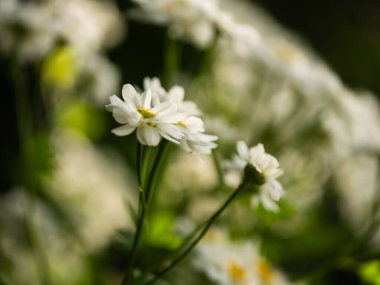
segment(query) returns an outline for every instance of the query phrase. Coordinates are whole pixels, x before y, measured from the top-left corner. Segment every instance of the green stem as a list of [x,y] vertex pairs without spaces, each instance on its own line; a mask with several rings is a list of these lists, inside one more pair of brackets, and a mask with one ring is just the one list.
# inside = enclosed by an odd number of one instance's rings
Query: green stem
[[30,242],[30,246],[33,253],[39,274],[40,282],[45,285],[53,284],[50,274],[48,257],[46,253],[45,249],[37,228],[33,219],[35,210],[36,190],[36,180],[34,176],[33,168],[31,164],[34,145],[33,116],[29,100],[30,94],[28,94],[27,80],[23,70],[15,60],[11,69],[14,82],[18,82],[15,86],[15,101],[17,121],[17,125],[20,147],[20,160],[22,172],[22,182],[27,190],[29,190],[31,194],[31,202],[26,209],[25,214],[25,228]]
[[244,188],[244,185],[240,185],[225,202],[207,221],[205,226],[199,234],[188,246],[185,250],[166,267],[157,274],[152,280],[145,283],[145,285],[149,285],[154,283],[155,282],[162,276],[168,272],[186,257],[198,243],[207,232],[208,230],[211,226],[223,212],[227,207]]
[[128,265],[127,270],[122,282],[122,285],[132,284],[133,280],[133,276],[132,276],[134,264],[137,256],[138,247],[140,243],[143,230],[144,222],[146,214],[146,210],[144,198],[144,190],[142,187],[142,179],[141,174],[143,157],[142,150],[142,146],[137,140],[137,151],[136,164],[136,168],[138,183],[139,195],[138,218],[136,229],[132,246],[131,255]]
[[173,39],[168,35],[167,36],[165,49],[164,60],[164,66],[165,64],[164,73],[163,84],[165,88],[169,88],[169,86],[171,86],[175,80],[176,75],[180,61],[180,56],[181,58],[180,52],[179,45],[177,41]]
[[224,186],[225,184],[223,172],[220,161],[218,154],[215,149],[212,151],[212,155],[215,168],[216,169],[219,181],[219,186]]
[[156,156],[148,179],[146,191],[146,202],[148,205],[151,199],[152,198],[150,198],[152,194],[157,187],[156,188],[157,181],[157,177],[160,172],[162,165],[163,157],[165,157],[167,153],[169,144],[168,141],[164,140],[165,141],[162,141],[160,145]]

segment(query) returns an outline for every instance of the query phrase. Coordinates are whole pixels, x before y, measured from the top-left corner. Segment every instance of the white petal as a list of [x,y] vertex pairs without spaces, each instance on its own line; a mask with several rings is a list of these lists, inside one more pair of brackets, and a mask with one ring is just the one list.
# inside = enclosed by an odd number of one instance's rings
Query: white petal
[[243,159],[248,162],[249,160],[249,150],[245,142],[243,141],[238,141],[237,144],[237,151],[239,155]]
[[121,124],[127,124],[128,122],[128,114],[126,112],[119,108],[115,108],[113,111],[113,116],[116,121]]
[[166,101],[151,109],[152,112],[156,114],[159,114],[160,118],[162,116],[164,116],[170,113],[176,112],[177,109],[175,104],[171,102],[167,101]]
[[194,102],[190,101],[185,101],[178,105],[178,111],[185,113],[190,116],[199,116],[201,113],[197,106]]
[[[115,95],[112,95],[110,98],[111,106],[123,106],[124,104],[124,103],[120,98]],[[109,106],[108,104],[107,106]]]
[[[179,143],[176,140],[182,139],[184,135],[180,128],[177,127],[171,124],[163,123],[161,123],[156,125],[161,135],[167,139],[172,141],[176,143]],[[172,138],[171,139],[169,138],[168,137],[168,136]]]
[[169,100],[170,100],[176,103],[182,102],[184,99],[184,93],[185,95],[184,89],[180,86],[176,86],[178,85],[174,86],[169,90],[168,95]]
[[204,124],[202,120],[198,117],[190,116],[192,117],[187,118],[184,122],[187,127],[189,131],[194,132],[203,132],[204,130]]
[[133,100],[137,95],[137,93],[134,87],[130,84],[124,84],[122,90],[122,96],[124,100],[125,101],[129,100]]
[[124,136],[128,135],[134,131],[136,127],[128,125],[124,125],[119,127],[118,127],[112,130],[112,134],[113,133],[118,136]]
[[141,144],[152,146],[157,146],[159,143],[161,139],[161,137],[157,129],[154,127],[146,125],[143,125],[137,129],[137,137]]
[[152,94],[150,89],[148,89],[148,90],[144,92],[141,96],[142,96],[141,101],[142,99],[142,107],[145,109],[149,109],[151,108]]
[[278,212],[279,208],[277,204],[271,199],[267,195],[263,194],[261,195],[260,196],[260,200],[263,205],[265,209],[276,212],[277,210]]
[[284,191],[281,184],[276,180],[275,179],[267,178],[267,183],[269,187],[268,191],[271,198],[276,201],[280,200],[283,195],[284,197]]

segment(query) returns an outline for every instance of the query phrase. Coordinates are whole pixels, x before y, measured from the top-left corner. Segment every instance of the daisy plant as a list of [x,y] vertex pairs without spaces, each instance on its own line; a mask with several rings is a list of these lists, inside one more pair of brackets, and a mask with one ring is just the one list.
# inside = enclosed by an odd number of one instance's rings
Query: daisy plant
[[[133,272],[135,263],[152,194],[156,187],[158,169],[165,153],[165,149],[169,142],[176,144],[183,150],[198,156],[210,155],[217,146],[218,137],[206,133],[203,121],[199,115],[200,111],[194,102],[184,100],[185,92],[181,86],[175,86],[167,91],[163,88],[158,78],[144,78],[144,90],[140,93],[130,84],[124,85],[122,91],[122,99],[114,95],[110,97],[110,103],[106,107],[112,114],[114,119],[122,125],[112,130],[115,135],[120,136],[130,135],[136,131],[137,143],[137,156],[136,165],[139,193],[138,220],[126,273],[121,285],[130,285],[134,283]],[[235,155],[230,165],[234,169],[242,173],[241,183],[218,209],[205,221],[193,230],[172,255],[170,260],[165,262],[166,266],[157,272],[155,276],[140,284],[153,284],[158,281],[160,277],[172,269],[185,257],[190,253],[222,213],[241,192],[251,188],[259,189],[253,199],[260,201],[267,208],[273,210],[277,209],[276,202],[283,196],[284,192],[280,184],[276,179],[282,172],[276,159],[272,156],[265,153],[264,147],[260,144],[250,150],[244,142],[238,142],[238,155]],[[146,169],[144,157],[144,146],[159,148],[151,168],[146,171],[147,179],[142,175],[143,169]]]

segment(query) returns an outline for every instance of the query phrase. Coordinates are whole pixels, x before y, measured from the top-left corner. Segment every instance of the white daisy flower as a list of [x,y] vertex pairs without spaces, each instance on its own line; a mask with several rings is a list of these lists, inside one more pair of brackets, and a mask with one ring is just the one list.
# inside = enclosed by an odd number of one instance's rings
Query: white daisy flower
[[176,124],[180,127],[184,134],[184,137],[181,139],[180,144],[181,148],[188,152],[199,154],[203,154],[207,155],[211,154],[212,149],[216,148],[218,146],[215,142],[218,138],[217,136],[205,134],[204,131],[205,131],[203,121],[197,117],[191,116],[181,121]]
[[216,148],[218,146],[215,142],[218,138],[217,136],[205,134],[205,130],[203,121],[201,118],[194,116],[201,114],[195,103],[191,101],[184,101],[185,93],[183,87],[175,85],[167,92],[161,85],[159,78],[144,78],[144,86],[145,90],[152,90],[152,101],[154,105],[156,105],[168,102],[177,105],[177,111],[184,117],[176,123],[184,135],[180,142],[180,147],[184,150],[191,153],[209,155],[212,149]]
[[112,130],[113,133],[119,136],[125,136],[130,134],[137,128],[137,138],[141,144],[146,145],[154,146],[158,145],[162,137],[175,143],[179,143],[179,141],[184,136],[180,129],[176,124],[179,121],[184,117],[181,114],[177,112],[177,105],[169,101],[168,101],[152,106],[152,93],[150,89],[141,94],[137,93],[133,86],[129,84],[123,86],[122,94],[124,101],[114,95],[110,97],[111,104],[106,106],[107,110],[111,111],[116,121],[123,125]]
[[283,174],[283,170],[279,168],[279,163],[277,159],[271,155],[266,153],[263,145],[259,144],[254,147],[249,148],[242,140],[237,143],[237,154],[233,155],[232,161],[227,164],[233,170],[237,170],[241,173],[246,169],[247,165],[253,166],[260,176],[258,180],[262,180],[262,184],[260,186],[258,195],[254,195],[252,199],[252,204],[256,205],[260,202],[267,210],[278,211],[278,205],[276,204],[285,194],[281,184],[276,179]]

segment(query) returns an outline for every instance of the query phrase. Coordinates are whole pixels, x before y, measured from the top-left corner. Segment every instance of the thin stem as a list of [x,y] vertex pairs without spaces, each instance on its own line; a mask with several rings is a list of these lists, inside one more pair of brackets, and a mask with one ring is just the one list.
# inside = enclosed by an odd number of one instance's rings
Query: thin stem
[[138,182],[139,188],[141,187],[142,183],[142,167],[143,155],[142,150],[142,146],[137,140],[137,150],[136,165],[136,169]]
[[150,173],[147,184],[146,193],[146,202],[148,205],[151,199],[150,197],[155,189],[158,173],[160,173],[160,170],[162,166],[163,157],[165,157],[167,153],[169,143],[167,142],[169,141],[163,140],[160,145],[155,159],[152,167],[152,171]]
[[31,194],[31,201],[26,209],[25,216],[25,228],[29,238],[30,244],[38,270],[41,283],[45,285],[53,284],[50,273],[49,266],[49,261],[41,238],[36,225],[32,219],[34,218],[36,194],[36,181],[31,163],[34,145],[33,117],[29,99],[30,95],[28,93],[27,80],[23,70],[15,60],[12,67],[12,74],[14,82],[18,82],[15,86],[15,101],[17,120],[17,125],[20,147],[20,152],[22,168],[22,177],[25,188],[29,190]]
[[130,261],[129,262],[126,273],[122,282],[122,285],[132,284],[133,280],[132,273],[134,265],[137,255],[138,247],[140,243],[143,230],[144,223],[146,212],[143,189],[142,186],[142,179],[141,174],[143,157],[142,150],[142,146],[137,140],[137,146],[136,169],[138,182],[139,194],[138,218],[136,229],[132,246]]
[[202,231],[199,234],[189,245],[186,250],[171,262],[167,267],[162,270],[150,281],[146,283],[145,284],[145,285],[149,285],[154,283],[155,282],[162,276],[168,272],[186,257],[192,250],[207,232],[208,230],[211,226],[223,212],[227,207],[244,188],[244,185],[240,185],[231,195],[219,209],[208,219],[206,224]]
[[219,181],[219,186],[224,186],[225,184],[223,172],[222,168],[218,154],[215,149],[212,151],[212,155],[215,168],[216,169]]
[[164,63],[165,66],[164,71],[164,78],[163,83],[165,88],[167,88],[172,85],[175,79],[178,68],[180,61],[180,51],[178,42],[170,37],[171,36],[167,35],[166,46],[165,45]]

